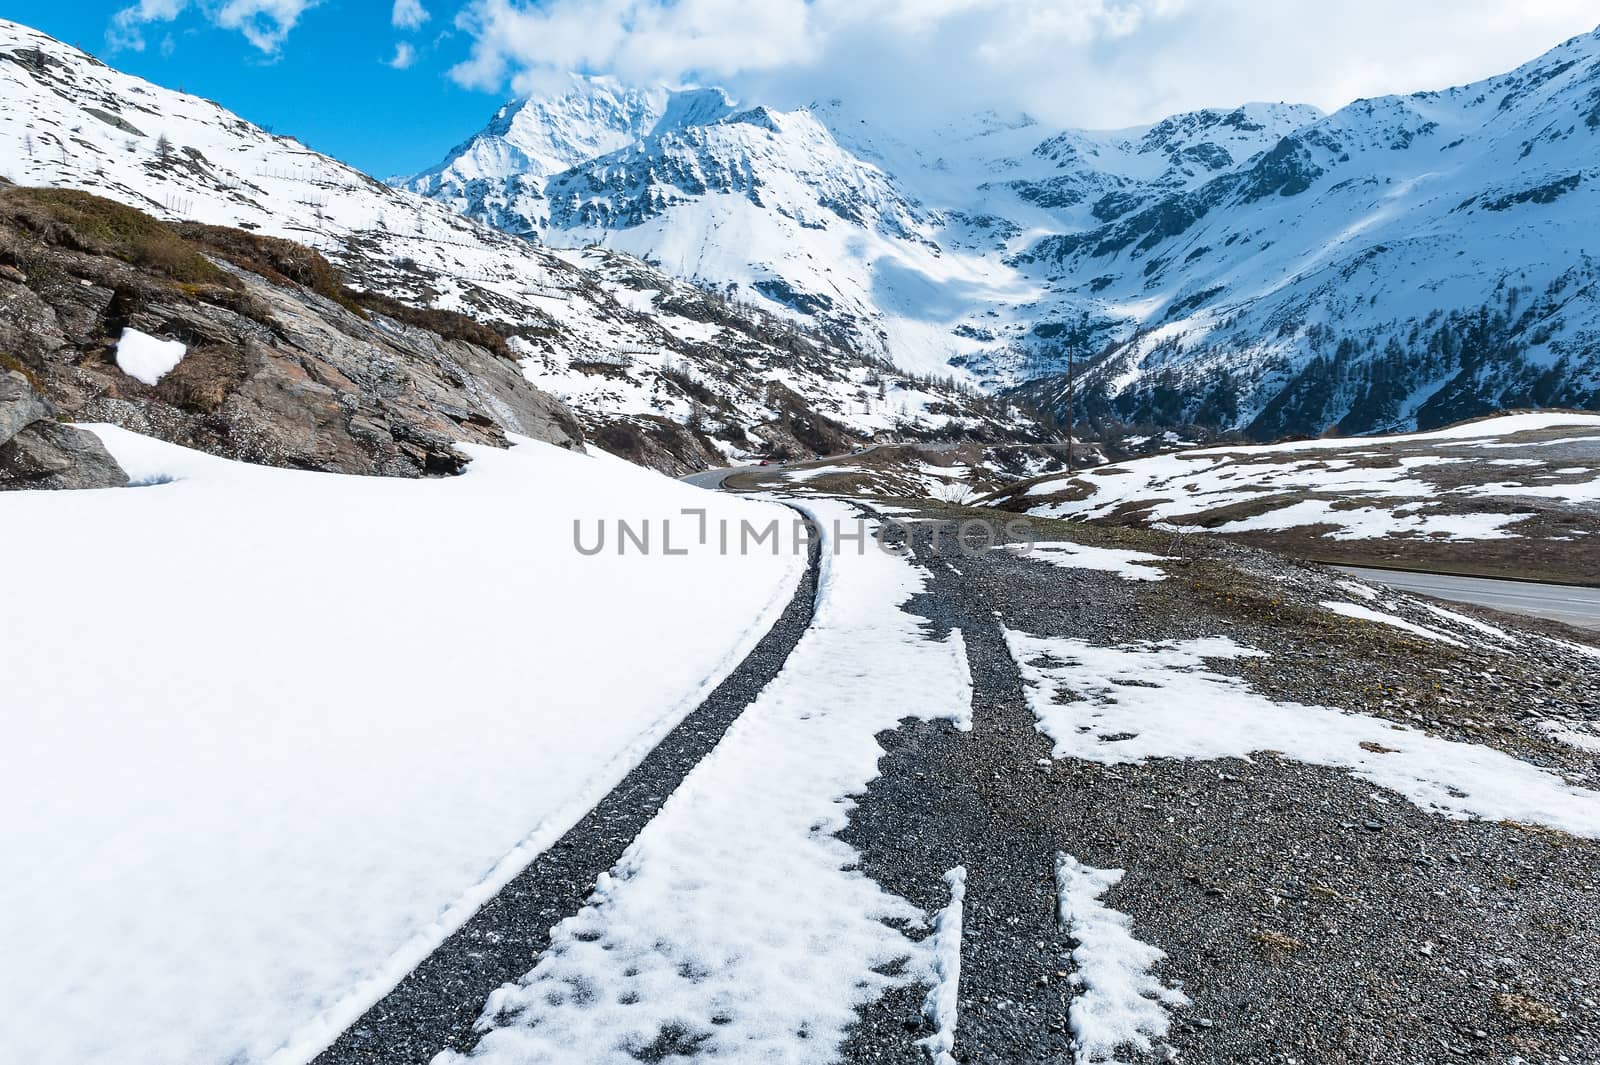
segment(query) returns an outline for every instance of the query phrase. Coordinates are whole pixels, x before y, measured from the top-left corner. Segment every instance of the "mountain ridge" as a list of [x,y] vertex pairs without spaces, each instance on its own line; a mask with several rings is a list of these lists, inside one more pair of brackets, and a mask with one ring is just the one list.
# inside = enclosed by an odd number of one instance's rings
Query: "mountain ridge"
[[[325,256],[353,289],[381,294],[398,305],[469,316],[502,336],[526,380],[571,407],[590,440],[631,459],[674,474],[780,452],[801,458],[883,436],[1038,439],[1042,431],[1011,402],[967,393],[928,377],[915,379],[874,357],[740,303],[686,284],[623,254],[541,247],[468,218],[437,202],[383,184],[288,137],[269,133],[215,104],[137,79],[26,26],[0,20],[0,93],[9,121],[0,125],[0,155],[16,185],[79,189],[138,209],[156,220],[227,227],[302,244]],[[660,112],[686,120],[710,98],[701,96]],[[505,431],[520,431],[488,403],[478,413]]]
[[[1356,101],[1328,115],[1304,105],[1258,104],[1202,109],[1122,132],[1049,131],[1025,114],[956,116],[939,136],[871,127],[837,99],[787,113],[764,108],[770,140],[733,145],[726,114],[692,127],[650,133],[543,180],[561,202],[544,216],[522,215],[511,228],[551,246],[599,243],[649,259],[663,269],[824,329],[909,368],[948,373],[1065,412],[1065,379],[1054,376],[1068,354],[1097,366],[1074,380],[1083,412],[1103,423],[1201,426],[1265,438],[1338,426],[1354,431],[1424,427],[1502,406],[1600,405],[1600,362],[1588,340],[1600,317],[1573,306],[1550,335],[1504,310],[1505,289],[1519,289],[1520,309],[1590,285],[1583,244],[1598,208],[1583,159],[1600,124],[1600,31],[1575,37],[1511,72],[1456,88]],[[1478,330],[1480,353],[1461,361],[1459,336],[1436,337],[1438,323],[1489,309],[1512,320]],[[1350,339],[1335,370],[1320,369]]]

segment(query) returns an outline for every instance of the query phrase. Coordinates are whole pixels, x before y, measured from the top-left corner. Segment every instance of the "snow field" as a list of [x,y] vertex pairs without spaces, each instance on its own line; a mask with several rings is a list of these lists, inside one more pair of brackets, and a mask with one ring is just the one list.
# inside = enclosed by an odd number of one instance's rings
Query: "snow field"
[[[1476,541],[1516,537],[1512,527],[1534,512],[1421,513],[1425,501],[1449,498],[1556,499],[1580,504],[1599,498],[1600,478],[1568,484],[1522,484],[1506,481],[1443,490],[1417,474],[1430,467],[1471,461],[1458,456],[1400,455],[1396,466],[1356,466],[1357,453],[1319,460],[1315,452],[1350,449],[1351,439],[1331,439],[1258,446],[1195,450],[1140,459],[1036,483],[1027,490],[1029,496],[1046,497],[1073,483],[1089,486],[1093,491],[1084,499],[1040,503],[1028,511],[1038,516],[1081,519],[1105,517],[1125,506],[1147,503],[1149,519],[1159,529],[1192,515],[1281,494],[1286,498],[1263,512],[1217,525],[1211,532],[1272,531],[1322,525],[1332,527],[1324,535],[1337,541],[1413,536]],[[1374,440],[1407,445],[1434,443],[1476,447],[1529,445],[1502,442],[1518,433],[1566,428],[1574,431],[1600,423],[1600,415],[1553,413],[1500,416],[1428,433],[1380,438]],[[1317,498],[1293,498],[1299,493],[1315,493]],[[1351,501],[1371,504],[1351,507]]]
[[[868,546],[862,553],[825,543],[814,620],[782,670],[685,781],[598,886],[588,906],[553,929],[551,947],[523,979],[493,992],[479,1025],[485,1036],[469,1059],[478,1065],[582,1062],[586,1065],[633,1065],[650,1048],[753,1063],[809,1064],[828,1059],[862,1005],[896,984],[934,982],[934,949],[901,931],[926,927],[926,914],[854,869],[858,855],[834,835],[846,825],[852,801],[877,774],[877,733],[907,718],[960,717],[970,712],[971,684],[961,635],[934,640],[899,606],[925,587],[925,578],[909,558]],[[825,533],[857,516],[846,504],[821,500],[805,504]],[[899,976],[875,970],[896,961],[909,962]],[[445,1052],[434,1065],[461,1065],[463,1056]]]
[[1167,642],[1096,646],[1068,638],[1042,638],[1007,629],[1008,647],[1020,670],[1040,730],[1054,741],[1054,756],[1108,764],[1135,762],[1154,757],[1206,759],[1249,756],[1271,750],[1298,761],[1341,768],[1447,817],[1501,819],[1544,825],[1577,835],[1600,838],[1600,793],[1567,784],[1557,775],[1486,746],[1444,740],[1377,717],[1318,706],[1273,701],[1253,692],[1244,680],[1208,670],[1207,661],[1267,656],[1223,637]]
[[1189,998],[1154,975],[1153,967],[1166,957],[1164,952],[1134,937],[1131,917],[1107,906],[1101,896],[1121,881],[1125,871],[1093,868],[1062,852],[1056,862],[1059,921],[1077,945],[1070,956],[1076,968],[1071,980],[1080,990],[1069,1006],[1069,1023],[1074,1039],[1075,1060],[1081,1065],[1098,1065],[1116,1060],[1117,1051],[1128,1046],[1149,1054],[1170,1029],[1168,1007],[1188,1004]]
[[306,1062],[575,821],[741,661],[785,607],[805,566],[803,553],[724,555],[685,536],[686,557],[578,555],[572,522],[665,515],[700,506],[715,520],[793,523],[774,507],[698,491],[606,456],[585,456],[526,441],[506,451],[477,447],[463,476],[425,482],[253,468],[106,427],[92,427],[142,488],[0,495],[8,555],[29,560],[7,576],[7,610],[22,619],[0,644],[6,711],[0,718],[0,795],[9,811],[0,835],[10,875],[0,882],[1,1056],[35,1065]]
[[1069,541],[1051,542],[1042,541],[1009,551],[1021,557],[1066,568],[1085,569],[1114,573],[1128,580],[1153,582],[1166,580],[1168,574],[1152,565],[1166,560],[1161,556],[1136,551],[1095,547],[1073,543]]

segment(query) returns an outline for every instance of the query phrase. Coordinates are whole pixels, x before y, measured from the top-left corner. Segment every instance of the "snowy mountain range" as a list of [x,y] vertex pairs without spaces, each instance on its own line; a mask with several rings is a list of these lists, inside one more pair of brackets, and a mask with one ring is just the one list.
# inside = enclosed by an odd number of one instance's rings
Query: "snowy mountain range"
[[1060,409],[1066,384],[1053,376],[1069,353],[1096,363],[1076,380],[1080,413],[1097,420],[1239,429],[1264,438],[1336,427],[1353,432],[1424,427],[1506,406],[1600,406],[1600,333],[1593,286],[1600,147],[1600,31],[1571,40],[1512,73],[1460,88],[1356,102],[1329,116],[1307,106],[1264,104],[1180,114],[1144,128],[1116,132],[1050,131],[1026,115],[972,114],[929,130],[878,128],[835,99],[790,112],[736,102],[720,89],[638,90],[604,78],[574,78],[566,93],[506,104],[488,128],[405,186],[497,227],[557,247],[607,246],[647,259],[664,271],[790,316],[911,369],[956,373]]
[[[856,350],[753,307],[689,285],[616,251],[549,249],[483,224],[430,199],[390,186],[284,136],[256,127],[218,105],[132,77],[36,30],[0,19],[0,176],[18,185],[86,190],[171,222],[199,222],[290,239],[327,255],[351,285],[419,308],[466,314],[502,334],[528,380],[570,407],[593,442],[633,460],[675,473],[762,454],[815,455],[880,435],[899,438],[1031,439],[1038,425],[1003,401],[894,369],[870,350]],[[672,123],[697,128],[721,98],[620,93],[580,122],[548,123],[546,144],[479,145],[480,165],[550,170],[610,146],[625,133]],[[488,418],[508,422],[489,403]]]

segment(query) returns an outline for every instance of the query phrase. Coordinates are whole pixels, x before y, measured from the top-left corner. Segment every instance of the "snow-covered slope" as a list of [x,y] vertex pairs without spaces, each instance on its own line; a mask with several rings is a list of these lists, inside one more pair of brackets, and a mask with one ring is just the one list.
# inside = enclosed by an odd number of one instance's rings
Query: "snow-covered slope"
[[[104,425],[92,427],[142,488],[0,494],[7,556],[29,560],[7,575],[6,605],[28,623],[9,627],[0,654],[7,692],[0,720],[0,844],[9,874],[0,880],[1,1058],[35,1065],[308,1061],[602,797],[745,657],[788,603],[806,562],[790,510],[695,490],[605,455],[580,455],[531,441],[505,450],[477,446],[464,476],[427,481],[314,473],[229,462]],[[671,530],[673,560],[614,550],[619,516],[676,515],[685,506],[709,510],[708,522],[775,526],[784,551],[728,551],[697,545],[694,522]],[[655,517],[654,545],[669,533]]]
[[548,223],[542,179],[624,147],[647,135],[715,120],[731,112],[731,101],[719,90],[642,90],[626,87],[610,78],[573,76],[570,92],[556,96],[515,101],[502,107],[484,130],[453,150],[445,162],[409,182],[412,188],[510,232],[536,232]]
[[[1191,422],[1271,436],[1341,424],[1349,432],[1432,425],[1510,405],[1600,404],[1591,293],[1597,149],[1600,144],[1600,33],[1577,38],[1510,74],[1463,88],[1357,102],[1328,117],[1305,105],[1256,104],[1177,115],[1145,128],[1114,132],[1048,131],[1027,115],[972,114],[927,131],[873,127],[836,99],[794,112],[703,108],[686,121],[634,120],[624,107],[597,132],[558,137],[563,148],[595,146],[588,158],[547,151],[519,170],[512,151],[526,139],[498,122],[412,187],[554,247],[604,243],[789,316],[819,325],[910,368],[949,368],[991,386],[1050,376],[1067,356],[1113,355],[1083,381],[1082,415],[1170,425]],[[568,94],[510,106],[501,115],[537,113],[538,145],[587,116],[595,98],[631,98],[612,84],[579,81]],[[1063,382],[1047,380],[1021,396],[1061,407]],[[440,187],[437,174],[454,171],[473,180]]]
[[[1088,378],[1089,405],[1132,419],[1245,427],[1261,438],[1338,426],[1347,433],[1435,425],[1511,406],[1600,406],[1600,307],[1595,298],[1596,264],[1589,254],[1600,222],[1600,37],[1600,33],[1575,38],[1510,74],[1461,88],[1357,102],[1286,137],[1254,163],[1116,215],[1090,231],[1044,239],[1015,261],[1059,289],[1058,314],[1087,313],[1096,340],[1128,340]],[[1060,383],[1032,394],[1058,400]]]
[[[283,136],[255,127],[217,105],[133,78],[39,32],[0,19],[0,175],[19,184],[77,187],[139,208],[159,218],[220,224],[293,239],[321,250],[357,284],[424,307],[466,312],[514,337],[533,383],[565,399],[603,447],[674,472],[775,450],[801,455],[876,432],[916,437],[967,431],[989,439],[1036,432],[1014,410],[873,364],[870,356],[794,329],[746,307],[697,292],[627,257],[552,251],[477,222],[431,199],[391,187]],[[529,107],[505,116],[509,140],[478,144],[468,163],[492,172],[497,151],[520,166],[547,168],[608,146],[628,131],[692,125],[726,108],[719,93],[631,94],[619,90],[588,95],[587,125]]]

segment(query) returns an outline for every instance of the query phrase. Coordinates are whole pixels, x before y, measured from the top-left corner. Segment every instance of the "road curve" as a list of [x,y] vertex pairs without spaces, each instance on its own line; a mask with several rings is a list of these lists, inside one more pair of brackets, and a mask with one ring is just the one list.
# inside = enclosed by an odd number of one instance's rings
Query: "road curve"
[[[787,463],[775,463],[770,467],[771,471],[776,472],[788,467],[814,468],[817,464],[842,462],[863,457],[885,448],[911,447],[930,452],[944,452],[959,445],[952,443],[916,444],[896,443],[872,444],[856,451]],[[727,478],[736,473],[745,472],[761,472],[762,466],[749,465],[734,467],[709,469],[679,477],[680,481],[699,487],[715,490],[722,489]]]
[[721,489],[726,478],[746,467],[732,467],[706,470],[684,476],[678,479],[682,482],[699,487],[715,490]]
[[1435,574],[1412,571],[1350,567],[1335,567],[1359,578],[1405,591],[1559,621],[1580,628],[1600,631],[1600,588],[1593,588]]

